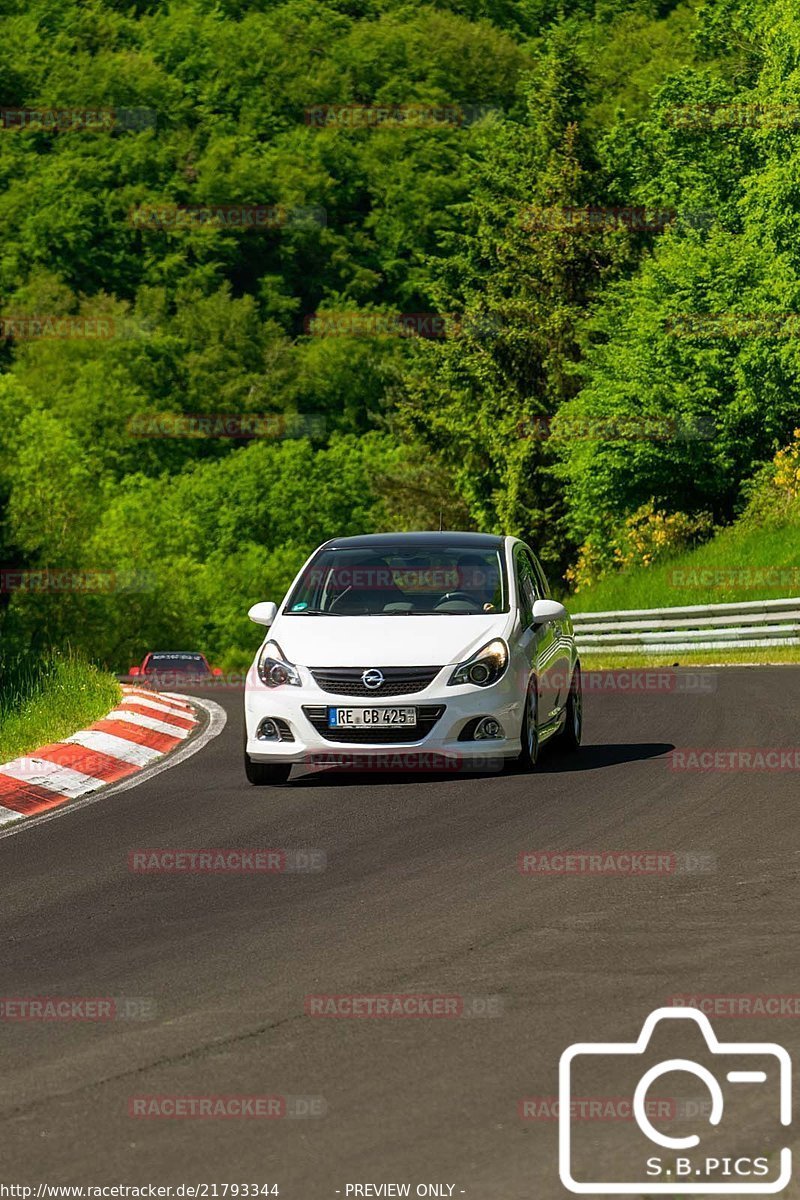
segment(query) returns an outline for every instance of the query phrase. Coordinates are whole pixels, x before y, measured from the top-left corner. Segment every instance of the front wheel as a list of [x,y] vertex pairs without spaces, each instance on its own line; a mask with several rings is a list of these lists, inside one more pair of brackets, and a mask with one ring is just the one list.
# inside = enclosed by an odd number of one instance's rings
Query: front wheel
[[246,752],[244,758],[246,776],[251,785],[257,786],[278,785],[287,782],[291,771],[291,764],[283,763],[272,764],[253,761]]
[[564,726],[554,738],[554,742],[559,749],[566,752],[577,750],[581,744],[582,732],[582,689],[580,663],[577,662],[572,676],[569,695],[566,707]]
[[538,713],[538,689],[536,680],[532,678],[529,683],[526,698],[522,725],[521,738],[522,747],[518,762],[519,768],[524,771],[532,771],[536,766],[539,754]]

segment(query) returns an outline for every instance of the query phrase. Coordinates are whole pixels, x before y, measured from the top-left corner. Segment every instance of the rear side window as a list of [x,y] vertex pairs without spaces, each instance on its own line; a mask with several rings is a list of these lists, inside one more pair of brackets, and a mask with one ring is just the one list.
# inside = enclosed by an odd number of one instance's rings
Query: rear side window
[[540,598],[550,598],[550,593],[549,586],[541,565],[536,557],[532,552],[528,551],[530,558],[539,586]]
[[533,606],[536,600],[540,598],[538,581],[535,574],[532,561],[526,551],[520,547],[515,553],[515,572],[517,584],[517,593],[521,619],[523,628],[528,628],[533,622]]

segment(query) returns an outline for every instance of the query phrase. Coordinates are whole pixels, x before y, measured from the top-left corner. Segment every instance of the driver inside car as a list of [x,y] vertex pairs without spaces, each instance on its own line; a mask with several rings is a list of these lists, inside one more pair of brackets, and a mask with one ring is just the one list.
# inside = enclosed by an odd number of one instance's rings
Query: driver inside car
[[380,558],[371,558],[360,563],[351,564],[337,572],[337,582],[343,589],[330,606],[330,611],[345,615],[354,615],[368,613],[380,613],[390,606],[406,601],[406,597],[394,581],[394,573],[387,562]]
[[456,566],[459,580],[458,589],[472,597],[479,608],[486,613],[495,611],[499,576],[495,565],[476,555],[464,555],[458,559]]

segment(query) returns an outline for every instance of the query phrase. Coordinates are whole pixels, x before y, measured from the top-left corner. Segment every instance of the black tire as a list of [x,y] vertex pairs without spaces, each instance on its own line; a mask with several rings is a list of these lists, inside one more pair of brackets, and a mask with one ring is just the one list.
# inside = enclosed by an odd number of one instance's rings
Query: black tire
[[534,770],[538,761],[540,746],[538,731],[538,689],[536,679],[532,678],[529,682],[522,724],[521,735],[522,748],[518,760],[518,767],[521,771],[528,772]]
[[255,762],[245,753],[244,759],[246,776],[251,785],[258,786],[278,785],[288,782],[291,770],[291,764],[283,763],[269,763]]
[[564,726],[553,739],[554,744],[561,752],[572,752],[578,749],[581,743],[583,722],[582,699],[582,689],[580,663],[577,662],[572,676],[566,710]]

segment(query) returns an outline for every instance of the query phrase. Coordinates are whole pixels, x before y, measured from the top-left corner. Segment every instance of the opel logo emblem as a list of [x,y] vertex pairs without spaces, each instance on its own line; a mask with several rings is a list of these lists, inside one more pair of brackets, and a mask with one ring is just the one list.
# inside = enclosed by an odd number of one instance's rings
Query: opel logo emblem
[[365,670],[361,676],[363,684],[368,688],[372,690],[380,688],[384,682],[384,676],[380,670],[374,668]]

